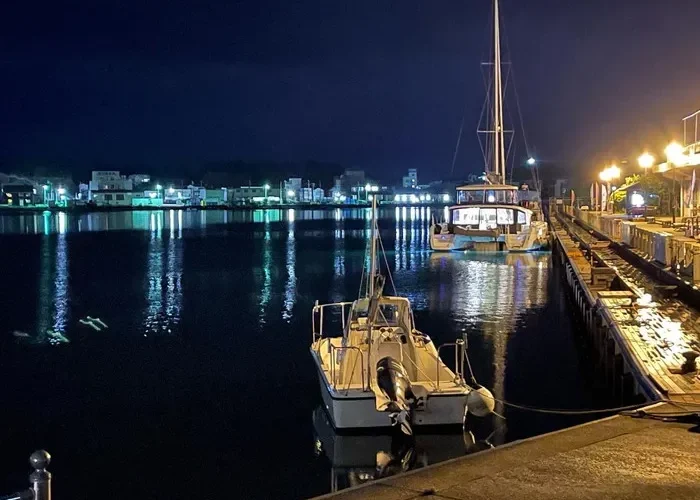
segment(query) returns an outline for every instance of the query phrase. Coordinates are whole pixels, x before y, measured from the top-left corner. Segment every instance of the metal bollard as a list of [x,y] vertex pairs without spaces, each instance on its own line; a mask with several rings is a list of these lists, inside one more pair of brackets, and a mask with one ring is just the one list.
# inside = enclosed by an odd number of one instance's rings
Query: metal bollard
[[29,480],[31,485],[31,489],[33,493],[33,500],[51,500],[51,474],[46,469],[50,462],[51,458],[50,454],[44,450],[37,450],[30,456],[29,461],[34,471],[30,473]]

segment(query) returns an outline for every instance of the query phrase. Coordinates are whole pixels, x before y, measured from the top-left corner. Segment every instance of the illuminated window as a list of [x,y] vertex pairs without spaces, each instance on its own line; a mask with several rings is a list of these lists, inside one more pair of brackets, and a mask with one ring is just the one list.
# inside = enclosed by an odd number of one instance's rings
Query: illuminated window
[[497,208],[497,223],[500,225],[509,225],[514,224],[514,219],[513,210],[507,209]]

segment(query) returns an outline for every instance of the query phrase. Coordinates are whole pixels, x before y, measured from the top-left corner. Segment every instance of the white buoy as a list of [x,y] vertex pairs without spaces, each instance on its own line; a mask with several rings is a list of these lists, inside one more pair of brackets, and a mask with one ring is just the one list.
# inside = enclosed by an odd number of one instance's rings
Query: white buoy
[[490,391],[484,387],[480,387],[477,389],[470,391],[467,397],[467,403],[466,408],[469,413],[477,417],[484,417],[490,415],[493,411],[495,407],[495,401]]

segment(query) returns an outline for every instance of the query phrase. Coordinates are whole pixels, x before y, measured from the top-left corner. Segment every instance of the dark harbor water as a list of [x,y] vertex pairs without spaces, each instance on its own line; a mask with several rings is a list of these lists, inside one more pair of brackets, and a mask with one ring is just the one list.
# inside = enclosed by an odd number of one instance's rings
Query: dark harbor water
[[[391,450],[391,440],[384,436],[335,436],[324,421],[315,371],[309,354],[311,308],[314,302],[349,300],[357,296],[369,229],[369,210],[261,211],[250,212],[182,211],[0,216],[0,257],[2,264],[0,334],[3,413],[0,434],[3,458],[0,494],[26,487],[26,458],[34,448],[47,448],[52,454],[55,498],[304,498],[366,480],[374,472],[376,452]],[[432,254],[428,242],[429,210],[404,208],[380,211],[380,227],[390,269],[399,292],[412,300],[418,327],[440,344],[466,335],[476,378],[502,400],[549,407],[586,408],[601,405],[571,320],[571,311],[549,255]],[[579,423],[581,419],[527,413],[497,406],[507,420],[491,438],[495,445]],[[415,446],[416,466],[465,454],[461,433],[418,436]],[[110,327],[99,332],[79,322],[88,316],[99,318]]]

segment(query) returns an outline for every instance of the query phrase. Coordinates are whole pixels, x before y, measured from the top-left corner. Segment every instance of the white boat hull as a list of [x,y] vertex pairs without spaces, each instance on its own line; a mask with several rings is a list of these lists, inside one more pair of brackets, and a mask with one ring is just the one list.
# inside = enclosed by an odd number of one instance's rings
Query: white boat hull
[[[389,413],[377,411],[374,394],[370,391],[350,390],[346,392],[333,391],[327,382],[323,371],[319,369],[316,356],[313,357],[316,363],[323,403],[334,427],[339,430],[379,428],[391,428]],[[413,411],[413,426],[438,426],[461,425],[463,421],[467,392],[449,394],[445,393],[429,395],[424,409]]]
[[481,251],[496,252],[500,251],[509,252],[528,252],[539,251],[547,249],[549,243],[546,234],[546,225],[544,225],[544,236],[530,238],[527,232],[516,235],[501,235],[498,237],[491,237],[479,235],[468,235],[448,233],[436,233],[435,226],[431,226],[430,231],[430,243],[432,251],[440,251],[444,252],[455,251]]

